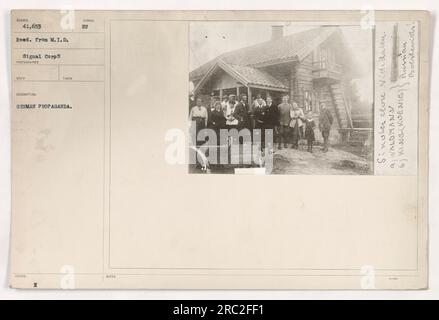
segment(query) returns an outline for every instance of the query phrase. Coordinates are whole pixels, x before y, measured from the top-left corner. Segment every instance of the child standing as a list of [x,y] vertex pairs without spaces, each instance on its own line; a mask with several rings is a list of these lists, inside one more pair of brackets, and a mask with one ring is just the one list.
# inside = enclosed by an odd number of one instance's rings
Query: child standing
[[311,153],[312,153],[312,149],[313,143],[315,140],[315,136],[314,129],[316,125],[315,124],[315,120],[314,122],[312,111],[310,111],[306,114],[305,125],[306,125],[305,132],[305,138],[307,141],[307,151]]

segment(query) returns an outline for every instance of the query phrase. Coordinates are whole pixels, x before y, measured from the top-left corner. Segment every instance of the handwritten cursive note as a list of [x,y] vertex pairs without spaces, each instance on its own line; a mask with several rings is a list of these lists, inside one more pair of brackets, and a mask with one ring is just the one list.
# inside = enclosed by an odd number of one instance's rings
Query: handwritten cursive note
[[417,175],[418,123],[418,26],[418,22],[377,23],[375,37],[375,144],[375,175]]

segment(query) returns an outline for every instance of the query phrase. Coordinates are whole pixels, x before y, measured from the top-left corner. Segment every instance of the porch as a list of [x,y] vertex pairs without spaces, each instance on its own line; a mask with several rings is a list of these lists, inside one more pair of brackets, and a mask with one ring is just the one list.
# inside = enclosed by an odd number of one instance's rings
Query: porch
[[289,92],[289,88],[284,83],[265,72],[255,68],[227,64],[221,61],[217,61],[212,67],[195,86],[194,90],[194,94],[198,96],[213,96],[221,100],[231,94],[235,94],[238,98],[242,94],[246,95],[250,104],[256,96],[260,94],[265,100],[268,95],[272,97],[275,103],[280,103],[282,94]]

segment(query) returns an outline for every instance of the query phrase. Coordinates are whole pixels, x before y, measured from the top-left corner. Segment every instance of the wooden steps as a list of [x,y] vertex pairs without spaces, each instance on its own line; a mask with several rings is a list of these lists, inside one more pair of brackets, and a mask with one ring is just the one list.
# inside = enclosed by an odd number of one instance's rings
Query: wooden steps
[[353,128],[352,120],[349,108],[350,107],[346,105],[346,101],[340,83],[329,85],[329,90],[331,94],[336,114],[340,129],[344,129]]

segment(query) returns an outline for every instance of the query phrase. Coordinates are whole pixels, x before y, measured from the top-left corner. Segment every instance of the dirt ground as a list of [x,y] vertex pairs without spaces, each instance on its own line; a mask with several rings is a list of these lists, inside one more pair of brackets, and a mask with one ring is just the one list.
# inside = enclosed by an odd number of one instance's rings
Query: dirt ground
[[[275,148],[273,156],[273,162],[272,166],[262,159],[267,174],[316,175],[367,175],[372,173],[372,165],[371,152],[360,146],[349,146],[345,145],[331,146],[328,152],[324,153],[321,145],[314,146],[312,153],[307,152],[306,144],[301,144],[298,149],[287,148],[279,149]],[[211,165],[208,173],[217,174],[225,174],[242,173],[244,168],[255,168],[259,166],[254,161],[253,164],[245,165]],[[189,166],[189,173],[205,173],[199,165]],[[241,152],[240,157],[243,157]],[[270,166],[272,169],[270,173]]]
[[328,152],[324,153],[321,146],[315,146],[312,153],[306,152],[306,146],[301,145],[298,150],[292,149],[287,149],[275,150],[273,161],[273,169],[272,174],[299,174],[304,175],[308,174],[319,175],[366,175],[371,173],[371,162],[364,157],[361,157],[351,152],[348,152],[335,147],[330,148]]

